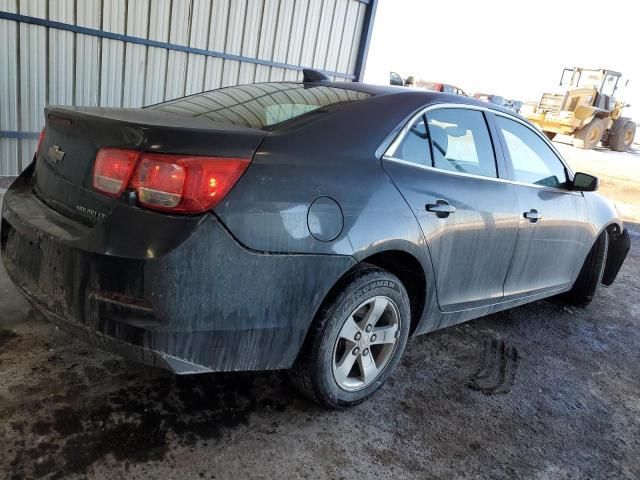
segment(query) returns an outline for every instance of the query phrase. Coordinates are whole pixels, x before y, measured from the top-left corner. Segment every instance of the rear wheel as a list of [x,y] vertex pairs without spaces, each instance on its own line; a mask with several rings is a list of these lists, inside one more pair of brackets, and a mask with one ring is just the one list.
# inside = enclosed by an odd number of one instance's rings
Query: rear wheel
[[553,140],[556,137],[557,133],[555,132],[548,131],[544,131],[544,133],[549,140]]
[[586,306],[591,302],[597,291],[601,282],[606,262],[606,258],[608,249],[608,234],[605,230],[598,238],[592,247],[574,284],[571,290],[559,296],[559,298],[564,304],[575,306]]
[[400,280],[389,272],[373,266],[361,266],[347,276],[339,291],[326,301],[310,329],[304,346],[289,376],[298,389],[311,399],[325,406],[336,408],[352,406],[365,400],[376,392],[390,376],[397,365],[405,348],[410,328],[410,309],[408,296]]
[[585,149],[594,149],[600,141],[603,135],[605,129],[603,119],[595,118],[586,126],[575,132],[573,140],[573,145],[578,148]]
[[607,141],[607,145],[611,150],[618,151],[624,151],[630,147],[635,139],[636,129],[636,124],[631,120],[624,118],[620,118],[614,122],[609,134]]

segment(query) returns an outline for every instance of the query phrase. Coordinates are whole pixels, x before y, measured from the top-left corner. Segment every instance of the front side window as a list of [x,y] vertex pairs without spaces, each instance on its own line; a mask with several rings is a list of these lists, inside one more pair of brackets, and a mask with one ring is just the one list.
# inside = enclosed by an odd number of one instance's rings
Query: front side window
[[527,127],[515,121],[496,115],[496,122],[504,137],[514,171],[514,180],[525,183],[558,188],[564,186],[567,180],[565,167],[552,150],[540,137]]
[[431,143],[434,167],[443,170],[489,177],[497,177],[496,163],[493,148],[484,115],[481,111],[459,108],[443,108],[428,112],[426,116]]
[[392,154],[393,157],[424,166],[432,166],[428,136],[423,114],[412,124],[400,143]]

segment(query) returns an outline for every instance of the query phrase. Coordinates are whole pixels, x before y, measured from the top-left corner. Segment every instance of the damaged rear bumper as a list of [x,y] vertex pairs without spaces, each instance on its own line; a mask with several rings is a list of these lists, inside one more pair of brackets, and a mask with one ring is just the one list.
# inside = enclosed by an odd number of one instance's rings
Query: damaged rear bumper
[[293,363],[316,311],[332,286],[356,262],[352,257],[336,255],[278,255],[249,251],[239,244],[212,214],[186,218],[163,215],[128,206],[115,208],[100,224],[88,227],[71,220],[45,205],[33,192],[27,172],[5,193],[2,216],[1,245],[2,260],[11,279],[36,310],[63,329],[107,350],[136,361],[182,373],[289,368]]
[[610,238],[605,267],[602,279],[601,281],[604,286],[609,286],[613,283],[619,272],[630,249],[631,243],[629,233],[627,229],[623,229],[622,232]]

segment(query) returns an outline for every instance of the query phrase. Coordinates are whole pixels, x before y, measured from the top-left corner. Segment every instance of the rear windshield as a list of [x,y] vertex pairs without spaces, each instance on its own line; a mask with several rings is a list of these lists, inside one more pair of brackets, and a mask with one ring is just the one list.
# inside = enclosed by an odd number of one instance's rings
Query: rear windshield
[[300,83],[280,83],[263,83],[228,87],[176,99],[147,107],[146,108],[196,117],[205,117],[218,122],[259,129],[265,129],[322,108],[365,99],[372,95],[354,90],[324,86],[311,86]]

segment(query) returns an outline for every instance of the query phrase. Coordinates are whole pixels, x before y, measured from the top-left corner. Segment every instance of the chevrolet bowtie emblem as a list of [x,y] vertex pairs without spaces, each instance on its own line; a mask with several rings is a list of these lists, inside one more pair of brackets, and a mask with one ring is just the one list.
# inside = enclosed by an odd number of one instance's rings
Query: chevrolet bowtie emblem
[[54,163],[57,163],[63,160],[65,153],[62,149],[61,151],[60,146],[54,145],[48,149],[48,153],[47,156],[50,161]]

